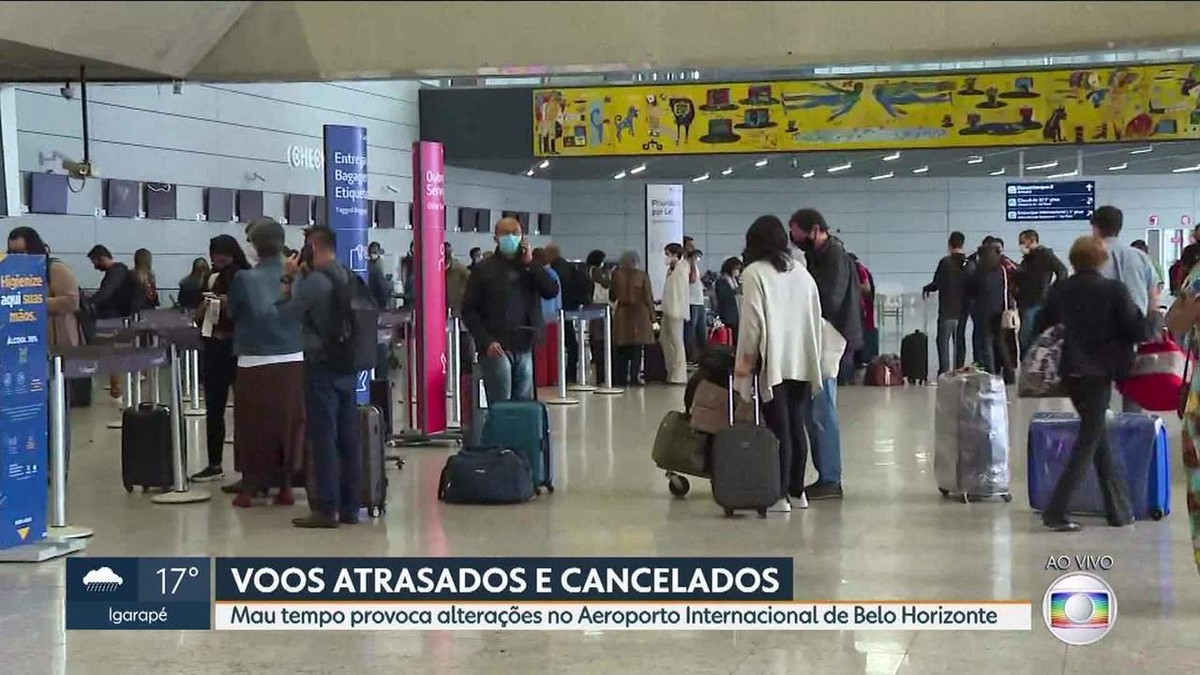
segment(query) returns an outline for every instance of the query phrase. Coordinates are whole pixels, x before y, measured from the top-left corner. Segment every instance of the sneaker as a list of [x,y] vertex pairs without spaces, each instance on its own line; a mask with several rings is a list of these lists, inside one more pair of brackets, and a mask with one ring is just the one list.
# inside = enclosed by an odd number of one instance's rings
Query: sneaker
[[340,527],[340,523],[338,519],[327,515],[313,512],[306,516],[298,518],[294,518],[292,521],[293,526],[302,529],[335,529]]
[[799,509],[805,509],[809,508],[809,501],[807,497],[803,493],[798,497],[792,497],[792,507]]
[[773,513],[790,513],[792,510],[792,506],[788,498],[784,497],[767,509],[768,512]]
[[218,466],[209,466],[189,478],[193,482],[204,482],[215,481],[223,479],[224,475],[222,467]]
[[805,496],[812,501],[839,499],[843,499],[843,490],[840,483],[815,483],[805,487]]

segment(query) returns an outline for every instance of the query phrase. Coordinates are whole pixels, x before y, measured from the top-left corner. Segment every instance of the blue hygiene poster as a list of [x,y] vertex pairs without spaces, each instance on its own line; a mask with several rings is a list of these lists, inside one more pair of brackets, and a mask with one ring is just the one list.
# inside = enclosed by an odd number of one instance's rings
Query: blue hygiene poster
[[[368,232],[370,220],[368,211],[367,152],[366,128],[356,126],[324,125],[324,133],[326,213],[328,226],[334,231],[337,237],[339,259],[351,270],[365,279],[367,274],[367,262]],[[357,395],[358,403],[365,404],[369,399],[369,371],[358,375]]]
[[47,303],[46,258],[42,256],[0,254],[0,451],[3,457],[0,478],[0,550],[40,540],[46,536],[46,514],[48,498],[47,471],[48,410]]

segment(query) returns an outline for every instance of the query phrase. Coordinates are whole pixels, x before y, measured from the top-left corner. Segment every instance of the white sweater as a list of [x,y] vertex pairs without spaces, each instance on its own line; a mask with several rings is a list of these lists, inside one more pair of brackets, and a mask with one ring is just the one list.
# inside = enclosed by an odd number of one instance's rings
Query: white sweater
[[690,274],[690,266],[687,261],[681,260],[675,264],[673,269],[668,272],[662,296],[662,314],[667,318],[687,320],[690,315],[689,296]]
[[[837,331],[825,330],[816,283],[803,265],[793,264],[787,272],[779,272],[768,262],[758,261],[746,266],[742,278],[743,295],[738,340],[738,356],[756,356],[760,363],[759,387],[761,400],[768,401],[772,398],[771,389],[785,380],[810,382],[814,393],[819,392],[825,379],[836,375],[836,365],[831,373],[829,365],[834,351],[839,359],[845,344],[843,339],[840,349],[829,334]],[[749,382],[738,382],[738,390],[746,398],[750,392]]]

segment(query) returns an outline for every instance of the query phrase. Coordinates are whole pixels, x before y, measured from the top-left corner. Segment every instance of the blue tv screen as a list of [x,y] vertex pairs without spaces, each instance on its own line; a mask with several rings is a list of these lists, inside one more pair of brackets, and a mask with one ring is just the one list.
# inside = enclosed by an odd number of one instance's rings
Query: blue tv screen
[[31,213],[56,214],[67,214],[68,177],[63,174],[33,173],[30,176],[29,209]]

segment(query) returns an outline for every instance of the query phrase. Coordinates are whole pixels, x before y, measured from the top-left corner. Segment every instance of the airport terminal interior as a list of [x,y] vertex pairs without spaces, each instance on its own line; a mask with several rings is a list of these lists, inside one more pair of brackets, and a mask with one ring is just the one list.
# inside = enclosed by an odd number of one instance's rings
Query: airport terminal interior
[[[602,250],[611,264],[631,250],[652,274],[666,275],[648,196],[662,186],[677,186],[680,231],[703,252],[699,271],[718,273],[724,260],[741,254],[754,219],[814,208],[871,275],[869,313],[881,354],[899,354],[906,335],[925,332],[928,382],[867,387],[865,368],[837,390],[844,495],[780,513],[726,517],[701,476],[679,497],[650,454],[664,414],[684,407],[684,386],[652,381],[604,394],[604,359],[580,367],[593,387],[565,392],[578,403],[549,406],[554,491],[515,506],[465,506],[438,500],[439,476],[458,441],[390,444],[385,512],[329,531],[293,528],[290,521],[309,512],[301,490],[295,504],[234,508],[221,487],[234,482],[234,399],[228,406],[223,480],[182,485],[197,503],[155,503],[156,493],[122,486],[122,397],[110,396],[108,377],[92,378],[89,404],[68,407],[69,458],[62,523],[93,532],[77,556],[445,557],[557,556],[793,557],[796,598],[814,600],[1033,601],[1033,629],[1026,632],[853,631],[291,632],[67,631],[63,559],[0,566],[0,673],[515,673],[850,673],[1195,673],[1200,597],[1180,420],[1173,411],[1158,412],[1169,438],[1170,512],[1120,529],[1081,515],[1082,532],[1051,532],[1029,502],[1029,429],[1035,413],[1073,411],[1066,398],[1022,398],[1008,385],[999,445],[1008,447],[1009,499],[970,500],[940,494],[935,468],[939,297],[924,291],[956,230],[971,254],[991,235],[1020,264],[1019,233],[1032,229],[1063,261],[1101,204],[1123,211],[1122,247],[1143,239],[1170,304],[1167,273],[1191,242],[1200,208],[1200,50],[1177,26],[1200,25],[1200,3],[603,3],[509,3],[510,16],[488,3],[377,3],[338,13],[331,3],[107,3],[109,15],[69,2],[79,22],[56,27],[54,2],[0,6],[0,163],[6,188],[0,228],[33,227],[88,294],[101,284],[89,254],[99,244],[133,269],[135,250],[149,249],[163,309],[179,300],[180,284],[217,235],[230,235],[249,252],[246,223],[264,216],[283,224],[288,246],[301,249],[305,228],[326,220],[323,125],[366,128],[369,242],[379,243],[398,306],[405,303],[403,267],[421,220],[413,143],[437,140],[444,148],[445,237],[456,263],[471,264],[470,250],[493,251],[496,221],[515,218],[538,249],[556,245],[573,262]],[[1052,556],[1112,556],[1104,577],[1120,600],[1120,617],[1106,639],[1085,647],[1064,645],[1041,623],[1042,596],[1060,572],[1046,567]],[[413,432],[408,343],[390,344],[390,396],[396,435]],[[206,422],[197,387],[182,386],[187,476],[205,470]],[[170,401],[170,368],[132,378],[141,400]],[[1052,200],[1026,203],[1012,197],[1016,183],[1061,189]],[[539,373],[541,400],[558,399],[557,373]],[[645,26],[610,16],[609,5],[643,13]],[[460,422],[459,391],[440,396],[451,420]],[[983,25],[995,27],[987,46],[964,37]],[[162,35],[138,45],[147,26]]]

